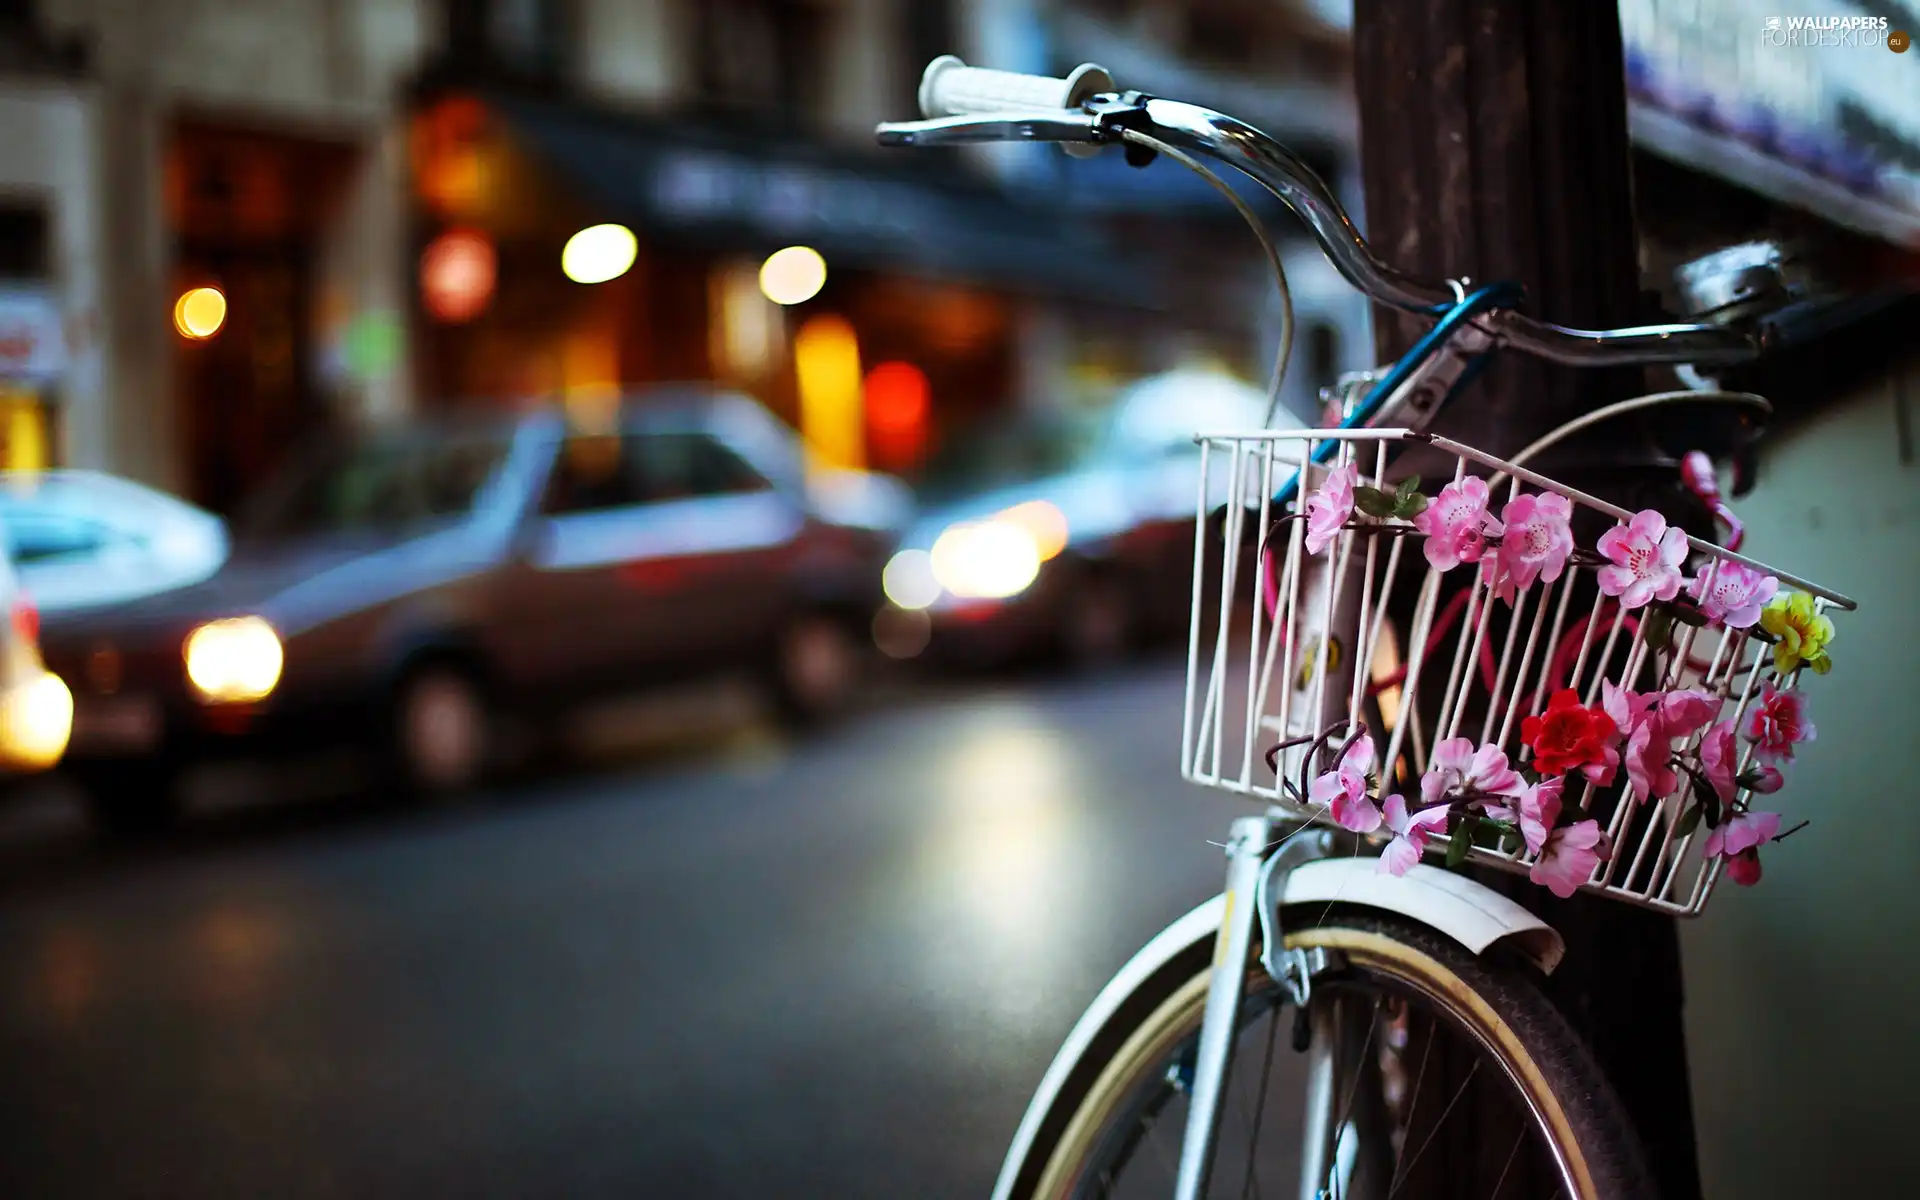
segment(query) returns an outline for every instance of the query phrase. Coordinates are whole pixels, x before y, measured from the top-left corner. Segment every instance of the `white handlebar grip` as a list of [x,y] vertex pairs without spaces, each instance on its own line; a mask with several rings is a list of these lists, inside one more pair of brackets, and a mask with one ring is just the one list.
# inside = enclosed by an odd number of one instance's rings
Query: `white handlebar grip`
[[956,56],[948,55],[933,60],[924,71],[918,95],[921,112],[929,119],[953,116],[1074,108],[1093,95],[1114,90],[1113,80],[1105,69],[1094,64],[1081,64],[1065,79],[970,67]]

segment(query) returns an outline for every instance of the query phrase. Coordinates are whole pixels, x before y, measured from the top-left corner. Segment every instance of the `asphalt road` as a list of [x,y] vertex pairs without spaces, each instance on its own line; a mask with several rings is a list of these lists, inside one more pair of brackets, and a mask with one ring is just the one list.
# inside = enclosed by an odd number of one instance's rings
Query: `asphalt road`
[[980,1197],[1050,1053],[1098,986],[1152,932],[1217,889],[1231,803],[1177,780],[1178,673],[1151,666],[1101,681],[975,684],[889,706],[826,736],[792,743],[751,729],[692,750],[525,783],[453,808],[400,812],[338,794],[268,805],[257,794],[291,786],[259,781],[164,844],[135,851],[97,849],[54,796],[0,819],[0,1195],[27,1197],[472,1197],[623,1196]]

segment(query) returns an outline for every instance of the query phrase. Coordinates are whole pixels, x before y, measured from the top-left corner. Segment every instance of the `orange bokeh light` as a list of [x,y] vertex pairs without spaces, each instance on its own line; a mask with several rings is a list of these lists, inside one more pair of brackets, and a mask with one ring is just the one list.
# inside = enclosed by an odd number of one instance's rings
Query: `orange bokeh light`
[[450,230],[437,237],[423,252],[420,263],[420,280],[423,302],[430,315],[442,321],[456,323],[472,319],[484,310],[493,293],[496,281],[496,255],[492,243],[481,233],[470,230]]

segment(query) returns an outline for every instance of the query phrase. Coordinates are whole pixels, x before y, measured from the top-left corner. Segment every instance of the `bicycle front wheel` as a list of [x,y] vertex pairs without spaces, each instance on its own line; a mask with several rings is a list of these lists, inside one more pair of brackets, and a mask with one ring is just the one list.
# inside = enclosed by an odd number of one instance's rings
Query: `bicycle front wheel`
[[[1289,914],[1288,949],[1329,951],[1329,967],[1315,977],[1306,1014],[1288,1005],[1264,968],[1250,964],[1212,1178],[1213,1196],[1333,1198],[1444,1197],[1616,1200],[1652,1196],[1653,1189],[1631,1126],[1584,1044],[1539,987],[1531,967],[1476,957],[1444,936],[1401,917],[1339,906]],[[1059,1096],[1051,1144],[1034,1146],[1016,1194],[1050,1199],[1171,1196],[1186,1116],[1186,1095],[1210,978],[1202,960],[1191,972],[1173,972],[1148,985],[1164,993],[1127,1007],[1142,1016],[1105,1065],[1076,1094]]]

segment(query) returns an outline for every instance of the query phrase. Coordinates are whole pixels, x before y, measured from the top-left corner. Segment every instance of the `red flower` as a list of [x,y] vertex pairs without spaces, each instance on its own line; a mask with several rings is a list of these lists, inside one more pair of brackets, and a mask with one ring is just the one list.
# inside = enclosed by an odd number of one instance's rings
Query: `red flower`
[[1534,753],[1534,767],[1545,777],[1558,776],[1579,768],[1590,768],[1589,777],[1610,776],[1619,759],[1612,746],[1619,733],[1612,719],[1600,708],[1582,706],[1574,689],[1564,689],[1554,694],[1544,713],[1526,718],[1522,726],[1522,736]]

